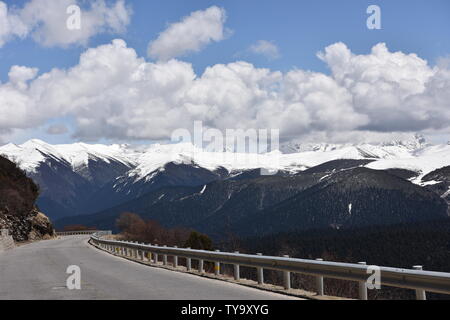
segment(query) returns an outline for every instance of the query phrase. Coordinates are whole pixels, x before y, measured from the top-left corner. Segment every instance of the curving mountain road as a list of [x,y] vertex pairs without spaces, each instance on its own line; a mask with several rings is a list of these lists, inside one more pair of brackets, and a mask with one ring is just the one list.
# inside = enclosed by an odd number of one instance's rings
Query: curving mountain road
[[[202,300],[206,299],[229,300],[246,300],[250,299],[261,300],[290,299],[290,297],[216,280],[207,279],[198,276],[149,267],[110,255],[87,244],[87,237],[79,236],[73,236],[56,240],[42,241],[22,246],[10,251],[0,254],[0,300],[11,299],[58,299],[86,299],[90,300],[101,299],[125,299],[168,300],[177,299]],[[78,265],[81,269],[81,290],[67,290],[66,285],[67,276],[66,270],[69,265]]]

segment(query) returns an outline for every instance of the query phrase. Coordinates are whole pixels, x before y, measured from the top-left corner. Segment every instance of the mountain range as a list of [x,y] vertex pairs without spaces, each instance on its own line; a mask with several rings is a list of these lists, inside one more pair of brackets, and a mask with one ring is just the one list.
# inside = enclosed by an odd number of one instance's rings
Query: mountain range
[[116,219],[121,212],[132,211],[148,218],[156,219],[165,225],[192,227],[221,239],[227,234],[260,235],[276,232],[326,227],[339,228],[428,220],[448,216],[448,203],[450,199],[450,144],[430,145],[419,135],[408,141],[396,141],[379,144],[305,144],[291,143],[281,145],[280,150],[265,154],[251,155],[228,152],[218,153],[208,152],[186,143],[134,147],[127,145],[92,145],[80,143],[65,145],[51,145],[39,140],[32,140],[20,145],[10,144],[0,147],[0,154],[14,162],[41,187],[37,204],[55,223],[57,227],[78,223],[114,229]]

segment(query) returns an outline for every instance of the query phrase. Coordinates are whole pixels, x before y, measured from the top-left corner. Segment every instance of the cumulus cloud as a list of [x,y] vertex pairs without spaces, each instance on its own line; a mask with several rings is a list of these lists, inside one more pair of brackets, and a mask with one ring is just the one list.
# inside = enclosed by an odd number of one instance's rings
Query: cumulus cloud
[[12,66],[8,74],[9,80],[11,84],[17,86],[22,89],[26,89],[26,82],[36,77],[38,70],[37,68],[28,68],[28,67],[13,65],[15,66]]
[[73,119],[76,136],[81,139],[92,140],[104,138],[117,139],[170,139],[172,132],[179,128],[191,129],[194,121],[203,121],[205,126],[219,129],[280,128],[283,141],[304,136],[349,138],[358,136],[358,132],[375,133],[381,137],[387,132],[405,132],[425,130],[444,131],[450,121],[450,69],[438,66],[432,67],[417,55],[389,51],[384,43],[376,45],[369,54],[355,55],[341,42],[325,48],[318,56],[330,67],[331,75],[296,69],[284,73],[256,67],[249,63],[241,61],[210,66],[200,76],[195,73],[191,64],[178,60],[150,62],[140,56],[122,40],[114,40],[112,43],[89,49],[81,55],[79,63],[70,69],[55,69],[36,77],[36,69],[15,66],[11,69],[9,82],[0,85],[0,130],[25,129],[43,125],[50,119],[65,117]]
[[0,0],[0,47],[9,41],[15,38],[23,38],[30,36],[37,42],[45,46],[51,47],[55,46],[64,47],[71,45],[87,45],[89,39],[98,34],[107,32],[112,33],[119,33],[124,32],[130,21],[131,11],[130,7],[126,5],[125,0],[118,0],[114,2],[107,2],[104,0],[94,0],[90,2],[90,7],[86,9],[81,8],[81,22],[80,29],[70,30],[67,26],[67,21],[70,16],[67,12],[67,8],[72,5],[78,5],[82,8],[80,0],[30,0],[21,8],[14,7],[9,9],[6,3]]
[[437,64],[440,68],[445,69],[449,69],[450,67],[450,55],[446,55],[448,56],[439,57],[437,60]]
[[371,55],[354,55],[342,42],[326,47],[325,52],[319,53],[319,57],[330,66],[334,78],[340,86],[344,88],[352,95],[355,110],[369,116],[371,121],[363,128],[375,131],[392,131],[392,129],[417,131],[432,127],[438,129],[448,123],[448,105],[442,100],[446,90],[440,93],[439,87],[448,89],[448,70],[437,68],[431,68],[426,61],[414,54],[405,54],[401,52],[391,53],[383,42],[372,48]]
[[251,53],[262,55],[269,59],[274,60],[272,59],[277,59],[280,57],[280,53],[278,47],[272,42],[265,40],[259,40],[259,41],[252,45],[249,49]]
[[148,56],[160,60],[167,60],[184,55],[190,52],[198,52],[207,45],[212,42],[218,42],[222,40],[226,37],[226,31],[224,25],[226,18],[226,14],[225,9],[213,6],[205,10],[196,11],[184,18],[179,22],[171,24],[168,28],[159,35],[157,39],[149,43],[148,50]]
[[17,14],[9,12],[7,4],[0,0],[0,48],[8,41],[15,37],[24,38],[29,32],[27,27],[22,21],[20,17]]

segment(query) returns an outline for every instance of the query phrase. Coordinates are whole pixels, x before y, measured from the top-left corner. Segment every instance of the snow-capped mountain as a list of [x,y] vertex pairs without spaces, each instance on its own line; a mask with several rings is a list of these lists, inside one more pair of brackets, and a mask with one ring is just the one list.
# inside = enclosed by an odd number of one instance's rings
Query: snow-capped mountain
[[21,145],[8,144],[0,148],[0,153],[15,163],[31,177],[40,187],[40,195],[37,203],[40,209],[48,214],[50,218],[57,218],[63,216],[85,213],[86,209],[84,205],[91,195],[108,182],[125,173],[135,166],[132,160],[127,153],[124,146],[116,146],[91,145],[79,143],[68,145],[51,145],[39,140],[31,140]]
[[[40,185],[41,195],[37,204],[53,218],[93,212],[134,199],[158,188],[172,186],[191,186],[204,185],[213,181],[234,177],[243,173],[258,169],[266,169],[265,172],[294,175],[305,170],[333,160],[344,159],[362,160],[367,159],[372,160],[363,165],[369,168],[380,170],[401,169],[409,172],[408,177],[414,183],[422,185],[431,183],[422,181],[423,177],[436,170],[450,165],[450,145],[431,145],[426,143],[422,137],[416,136],[410,141],[396,141],[380,144],[321,144],[295,145],[292,150],[301,150],[294,153],[283,153],[276,151],[264,154],[249,154],[226,152],[208,152],[186,143],[172,144],[155,144],[145,147],[133,147],[126,145],[93,145],[81,143],[61,145],[51,145],[39,140],[32,140],[20,145],[10,144],[0,147],[0,153],[15,163]],[[280,149],[286,151],[287,147],[283,145]]]
[[[280,145],[280,151],[286,154],[295,153],[305,152],[310,151],[320,151],[324,152],[337,150],[349,147],[359,147],[364,149],[364,146],[367,147],[374,144],[363,143],[361,144],[349,144],[351,143],[343,144],[315,143],[305,143],[300,140],[294,139]],[[389,147],[399,147],[397,148],[392,148],[394,152],[395,149],[400,150],[405,149],[411,151],[415,150],[420,149],[429,145],[423,135],[415,133],[410,139],[400,140],[387,141],[374,145],[380,147],[386,147],[390,149]]]
[[128,150],[125,145],[101,145],[99,144],[93,145],[82,143],[51,145],[43,141],[36,139],[32,139],[20,145],[16,145],[11,143],[4,146],[0,147],[0,153],[6,155],[9,159],[13,161],[23,170],[29,173],[35,172],[37,167],[49,158],[53,159],[60,162],[64,162],[71,166],[74,171],[78,171],[89,165],[89,160],[96,160],[103,161],[107,163],[111,161],[119,162],[128,166],[133,166],[134,151]]
[[[356,228],[364,226],[389,225],[443,219],[447,217],[448,204],[436,192],[412,183],[389,171],[369,169],[361,166],[372,160],[334,160],[312,168],[291,176],[253,176],[245,174],[246,178],[234,177],[196,186],[161,187],[131,201],[88,215],[67,218],[57,221],[57,228],[65,225],[80,224],[116,230],[115,222],[124,211],[131,211],[146,219],[155,220],[168,227],[182,226],[200,231],[218,239],[226,239],[231,234],[244,237],[299,230],[336,229]],[[448,176],[447,172],[438,172],[434,176]]]
[[137,181],[142,179],[149,181],[153,175],[162,170],[167,163],[190,164],[212,171],[223,168],[231,172],[237,172],[261,168],[272,170],[290,171],[294,173],[325,162],[338,159],[373,159],[378,160],[370,164],[372,168],[386,169],[391,168],[401,168],[413,170],[425,174],[446,165],[446,158],[450,153],[450,145],[428,145],[421,136],[416,135],[411,141],[396,141],[379,144],[285,144],[280,147],[283,152],[276,151],[264,154],[256,154],[225,152],[208,152],[198,148],[189,143],[169,144],[154,144],[147,147],[134,148],[127,145],[93,145],[82,143],[51,145],[39,140],[34,139],[20,145],[8,144],[0,147],[0,153],[16,163],[22,169],[30,174],[35,173],[38,167],[50,159],[64,164],[74,171],[83,173],[89,166],[89,161],[100,161],[106,163],[119,163],[130,168],[126,176]]

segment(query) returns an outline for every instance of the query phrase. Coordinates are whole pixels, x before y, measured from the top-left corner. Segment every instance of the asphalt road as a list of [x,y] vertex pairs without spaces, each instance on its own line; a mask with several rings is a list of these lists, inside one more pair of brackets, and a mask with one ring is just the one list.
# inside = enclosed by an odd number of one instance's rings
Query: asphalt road
[[[290,297],[221,281],[208,279],[192,275],[146,266],[113,256],[88,245],[86,236],[73,236],[56,240],[42,241],[22,246],[0,254],[0,300],[17,299],[36,299],[40,300],[83,299],[91,300],[100,299],[108,299],[167,300],[202,300],[206,299],[227,300],[246,300],[250,299],[261,300],[290,299]],[[68,265],[78,265],[81,270],[81,290],[69,290],[66,286],[66,279],[70,276],[66,272]]]

